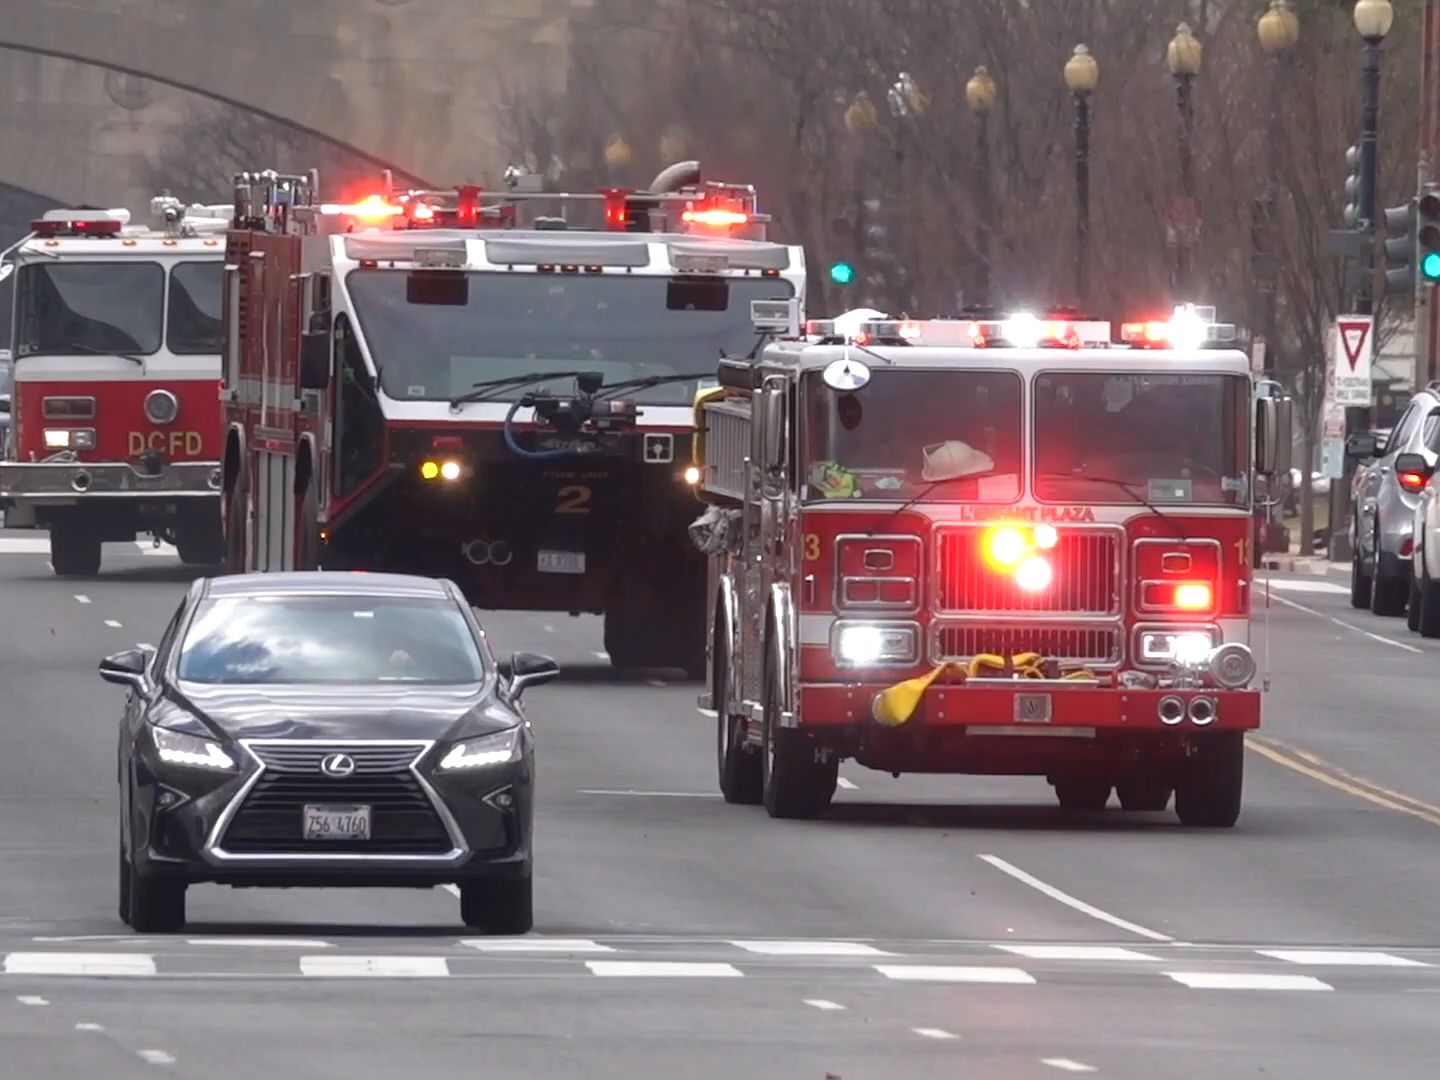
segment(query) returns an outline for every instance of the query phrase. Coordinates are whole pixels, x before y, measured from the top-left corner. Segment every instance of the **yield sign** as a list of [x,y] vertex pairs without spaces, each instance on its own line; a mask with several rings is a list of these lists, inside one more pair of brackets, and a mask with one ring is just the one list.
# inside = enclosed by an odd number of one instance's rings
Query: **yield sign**
[[1372,324],[1370,319],[1348,319],[1342,318],[1337,320],[1337,324],[1342,351],[1352,374],[1358,374],[1357,366],[1364,354],[1368,360],[1367,346]]
[[1332,400],[1336,405],[1368,407],[1372,404],[1371,365],[1373,322],[1373,316],[1340,316],[1336,321],[1332,367],[1334,375]]

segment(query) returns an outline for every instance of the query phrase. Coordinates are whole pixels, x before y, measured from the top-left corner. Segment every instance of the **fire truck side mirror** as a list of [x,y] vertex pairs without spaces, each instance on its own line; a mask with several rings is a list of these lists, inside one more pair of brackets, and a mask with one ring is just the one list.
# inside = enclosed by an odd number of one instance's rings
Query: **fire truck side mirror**
[[308,330],[302,334],[300,354],[300,374],[301,390],[326,390],[330,384],[331,354],[331,333],[327,330]]
[[755,365],[745,360],[721,359],[716,376],[721,386],[733,389],[756,390],[761,385],[762,375]]
[[783,388],[771,386],[764,389],[757,399],[758,403],[761,435],[763,441],[762,458],[767,472],[773,472],[783,468],[788,459],[788,453],[784,442],[785,396]]
[[1257,403],[1256,428],[1256,471],[1259,475],[1268,477],[1288,475],[1290,470],[1293,435],[1293,404],[1288,397],[1261,398]]

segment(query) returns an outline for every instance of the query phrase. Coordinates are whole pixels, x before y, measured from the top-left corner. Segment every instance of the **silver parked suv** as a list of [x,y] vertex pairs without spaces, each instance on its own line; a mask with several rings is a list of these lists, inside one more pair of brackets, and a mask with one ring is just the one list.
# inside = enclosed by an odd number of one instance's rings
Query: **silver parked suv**
[[1361,462],[1354,477],[1350,535],[1352,547],[1351,602],[1355,608],[1368,608],[1377,615],[1398,616],[1405,612],[1411,589],[1411,568],[1415,506],[1427,479],[1423,474],[1400,469],[1396,461],[1402,455],[1419,454],[1433,467],[1440,455],[1440,383],[1432,383],[1414,396],[1388,438],[1382,439],[1374,433],[1355,433],[1347,442],[1346,455]]

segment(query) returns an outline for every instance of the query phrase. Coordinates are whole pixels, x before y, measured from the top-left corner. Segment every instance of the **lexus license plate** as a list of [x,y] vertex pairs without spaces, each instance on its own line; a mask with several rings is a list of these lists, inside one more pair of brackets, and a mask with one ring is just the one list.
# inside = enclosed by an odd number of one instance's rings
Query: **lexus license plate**
[[367,805],[305,805],[303,839],[308,840],[369,840],[371,836],[371,807]]
[[538,555],[537,568],[540,573],[585,574],[586,556],[584,552],[576,552],[549,550],[539,550]]
[[1052,699],[1050,694],[1030,693],[1024,693],[1016,695],[1014,717],[1015,723],[1050,723],[1052,719]]

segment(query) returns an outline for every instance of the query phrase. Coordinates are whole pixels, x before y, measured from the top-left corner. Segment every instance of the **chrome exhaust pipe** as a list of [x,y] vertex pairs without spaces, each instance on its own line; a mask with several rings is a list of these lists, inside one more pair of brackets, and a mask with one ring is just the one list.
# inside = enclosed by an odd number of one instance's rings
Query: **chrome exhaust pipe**
[[513,559],[513,553],[504,541],[495,541],[490,544],[489,559],[492,564],[498,567],[507,566]]
[[1173,726],[1182,722],[1186,714],[1186,707],[1184,701],[1177,696],[1170,695],[1163,698],[1159,702],[1157,711],[1160,721],[1168,726]]
[[484,540],[472,539],[463,545],[462,552],[467,560],[473,565],[478,566],[484,565],[491,561],[491,546],[489,542]]
[[1217,709],[1214,699],[1201,696],[1192,699],[1189,705],[1188,714],[1192,723],[1198,726],[1207,726],[1214,722],[1217,716]]
[[73,476],[71,480],[71,487],[77,492],[86,492],[91,485],[92,479],[89,473],[85,471],[80,471]]

